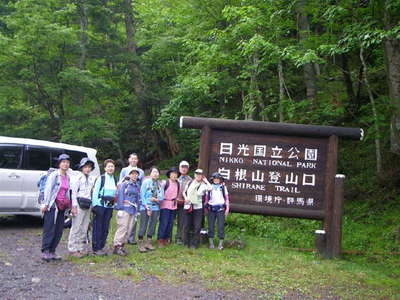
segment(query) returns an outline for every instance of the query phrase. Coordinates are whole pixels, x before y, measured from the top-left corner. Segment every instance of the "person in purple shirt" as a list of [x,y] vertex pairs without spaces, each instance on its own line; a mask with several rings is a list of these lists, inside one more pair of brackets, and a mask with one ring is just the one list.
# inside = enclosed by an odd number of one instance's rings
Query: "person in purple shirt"
[[42,254],[42,260],[46,261],[55,260],[59,260],[62,258],[56,254],[56,249],[62,237],[64,226],[64,218],[65,210],[71,207],[70,190],[70,179],[67,172],[70,166],[70,157],[66,154],[61,154],[58,158],[58,169],[49,175],[46,181],[44,193],[44,199],[41,205],[41,212],[43,216]]

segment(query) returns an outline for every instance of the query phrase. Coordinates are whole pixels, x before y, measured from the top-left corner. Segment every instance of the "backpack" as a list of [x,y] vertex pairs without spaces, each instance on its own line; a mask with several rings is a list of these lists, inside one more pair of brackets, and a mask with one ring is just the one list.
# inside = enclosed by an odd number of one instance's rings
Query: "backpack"
[[42,175],[37,183],[37,186],[40,193],[44,193],[45,187],[47,180],[47,179],[50,174],[56,170],[55,168],[50,168],[46,173]]
[[37,183],[38,191],[39,191],[38,202],[40,204],[43,202],[44,198],[44,192],[47,180],[49,175],[57,169],[53,168],[50,168],[47,172],[40,177]]

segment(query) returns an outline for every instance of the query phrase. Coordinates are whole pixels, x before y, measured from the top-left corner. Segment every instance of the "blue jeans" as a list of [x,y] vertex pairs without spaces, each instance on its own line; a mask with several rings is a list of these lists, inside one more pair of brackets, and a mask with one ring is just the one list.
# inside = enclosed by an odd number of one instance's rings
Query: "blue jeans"
[[92,235],[92,247],[93,251],[97,251],[102,250],[105,246],[107,239],[109,231],[109,226],[113,211],[113,208],[108,208],[100,206],[95,206],[92,210],[94,214],[93,222]]
[[175,210],[165,209],[161,209],[160,212],[160,221],[158,229],[158,239],[166,239],[164,240],[171,238],[171,233],[174,219],[176,211]]
[[43,223],[42,248],[42,252],[46,252],[55,253],[56,248],[60,241],[63,233],[64,225],[64,216],[65,210],[60,211],[60,209],[56,215],[56,209],[54,204],[53,207],[48,211],[44,212]]

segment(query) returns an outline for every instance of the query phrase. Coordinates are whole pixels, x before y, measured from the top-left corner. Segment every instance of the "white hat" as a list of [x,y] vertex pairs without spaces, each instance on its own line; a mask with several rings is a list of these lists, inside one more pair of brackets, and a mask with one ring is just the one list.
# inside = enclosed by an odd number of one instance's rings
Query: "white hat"
[[179,165],[179,167],[181,167],[185,166],[189,167],[189,163],[186,161],[181,161]]
[[194,173],[199,174],[203,174],[203,170],[201,169],[196,169],[194,172]]

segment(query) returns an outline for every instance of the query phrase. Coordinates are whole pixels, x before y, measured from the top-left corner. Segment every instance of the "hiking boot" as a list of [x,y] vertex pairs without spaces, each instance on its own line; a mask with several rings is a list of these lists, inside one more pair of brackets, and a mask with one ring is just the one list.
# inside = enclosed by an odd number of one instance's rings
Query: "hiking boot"
[[148,251],[147,250],[146,248],[143,240],[139,240],[138,243],[138,249],[140,253],[144,253]]
[[55,261],[59,261],[62,260],[62,257],[58,255],[54,252],[55,253],[50,253],[50,255],[51,259]]
[[89,251],[85,249],[86,250],[79,250],[78,252],[82,254],[82,256],[86,256],[89,255]]
[[218,250],[223,250],[223,240],[221,239],[220,241],[219,239]]
[[183,245],[183,241],[180,239],[176,239],[176,242],[174,242],[178,245]]
[[96,256],[107,256],[107,252],[106,252],[103,250],[96,250],[98,251],[94,251],[93,254]]
[[122,247],[123,246],[114,246],[113,254],[119,255],[122,256],[126,256],[127,254]]
[[157,245],[159,248],[163,248],[166,244],[165,245],[165,240],[161,239],[160,239],[158,240],[157,241]]
[[74,252],[70,252],[70,256],[78,258],[81,258],[85,255],[84,254],[78,251]]
[[41,259],[44,261],[49,262],[51,259],[50,253],[48,251],[44,251],[43,253],[42,251]]
[[214,249],[215,247],[214,243],[214,239],[213,238],[209,238],[209,249]]
[[145,243],[145,248],[148,250],[155,250],[155,248],[152,244],[152,240],[151,239],[147,239]]

